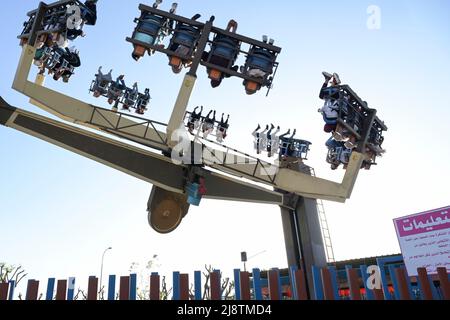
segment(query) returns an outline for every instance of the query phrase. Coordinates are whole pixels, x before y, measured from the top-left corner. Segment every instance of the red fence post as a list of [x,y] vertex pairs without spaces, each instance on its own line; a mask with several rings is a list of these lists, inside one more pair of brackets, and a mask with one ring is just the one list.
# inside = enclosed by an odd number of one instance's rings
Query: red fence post
[[242,300],[247,301],[251,300],[250,287],[250,274],[247,272],[240,272],[240,288],[235,288],[235,290],[240,290],[241,301]]
[[279,278],[279,274],[278,270],[272,270],[268,271],[269,293],[269,299],[272,300],[280,300],[280,289]]
[[221,287],[220,272],[214,272],[210,273],[210,286],[211,296],[211,300],[221,300]]
[[331,274],[328,268],[322,268],[321,271],[322,280],[324,293],[324,299],[327,300],[335,300],[332,283],[331,276]]
[[6,301],[8,299],[9,283],[0,283],[0,301]]
[[430,282],[426,268],[419,268],[417,269],[418,273],[418,281],[420,285],[424,301],[425,300],[433,300],[433,296],[431,287]]
[[150,278],[150,300],[160,300],[160,276],[157,274],[152,274]]
[[402,268],[396,268],[394,277],[395,276],[398,282],[399,294],[401,300],[411,300],[410,292],[409,292],[407,280],[407,274],[406,274],[404,269]]
[[29,280],[27,286],[26,296],[26,300],[36,300],[38,299],[38,295],[39,281],[33,280]]
[[296,287],[298,298],[300,300],[308,300],[308,296],[306,286],[306,282],[305,275],[303,269],[300,269],[295,271],[295,275]]
[[130,277],[128,276],[121,276],[120,279],[119,298],[119,300],[129,300],[130,292]]
[[99,281],[97,277],[93,276],[94,277],[89,277],[88,287],[87,300],[92,301],[97,300],[98,288],[98,283]]
[[351,300],[360,300],[362,299],[361,295],[359,279],[357,270],[355,269],[349,268],[347,270],[348,286],[349,284],[350,294]]
[[56,297],[55,300],[60,300],[58,301],[66,300],[67,286],[67,280],[58,280],[57,285]]
[[444,299],[446,300],[450,300],[450,284],[448,280],[448,275],[446,269],[446,267],[439,267],[438,269],[437,267],[438,278],[440,282],[440,287],[443,294]]
[[190,297],[189,292],[189,275],[187,274],[180,274],[180,300],[184,301],[189,300]]

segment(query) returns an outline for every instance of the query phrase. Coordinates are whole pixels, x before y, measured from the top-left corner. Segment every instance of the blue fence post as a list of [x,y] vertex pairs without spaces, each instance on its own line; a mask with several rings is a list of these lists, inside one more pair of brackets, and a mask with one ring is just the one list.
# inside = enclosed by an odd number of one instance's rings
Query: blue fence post
[[340,300],[339,291],[337,280],[337,272],[335,267],[333,266],[328,267],[328,268],[330,272],[332,284],[334,295],[334,299],[336,300]]
[[194,274],[194,278],[195,296],[195,300],[202,300],[202,285],[201,281],[202,275],[201,271],[195,271]]
[[[392,297],[389,291],[389,290],[385,269],[385,265],[389,263],[393,264],[394,263],[399,263],[404,264],[402,255],[396,255],[396,256],[381,258],[377,258],[376,260],[380,270],[380,272],[385,300],[392,300]],[[394,277],[395,279],[395,274]]]
[[324,300],[324,295],[322,282],[321,275],[321,271],[319,267],[313,266],[312,267],[313,281],[315,296],[315,300]]
[[[380,264],[379,267],[381,279],[383,289],[384,297],[385,295],[385,300],[392,300],[392,297],[389,291],[387,276],[385,270],[384,264],[383,263],[380,267]],[[392,277],[391,278],[392,280]]]
[[254,299],[259,301],[262,300],[263,300],[261,284],[261,279],[260,270],[256,268],[252,270],[253,279],[253,283]]
[[394,295],[396,300],[401,300],[400,298],[400,294],[399,287],[397,279],[395,275],[395,266],[391,265],[389,265],[388,268],[391,281],[393,285],[394,291]]
[[115,292],[116,276],[114,275],[109,275],[108,286],[108,300],[115,300]]
[[235,300],[241,300],[240,283],[240,274],[241,270],[239,269],[234,269],[234,273],[235,291]]
[[296,272],[298,269],[298,267],[296,266],[291,266],[289,269],[289,274],[291,290],[293,297],[294,300],[299,300],[297,286],[296,276]]
[[132,300],[136,300],[137,298],[137,274],[130,274],[130,288],[129,299]]
[[172,300],[180,300],[180,272],[173,272],[173,295]]
[[16,281],[12,280],[10,281],[9,282],[9,293],[8,300],[10,300],[10,301],[14,300],[14,294],[16,283]]
[[54,294],[54,288],[56,279],[54,278],[49,278],[48,281],[46,295],[46,300],[53,300]]
[[364,289],[365,287],[366,299],[369,300],[374,300],[375,298],[374,294],[372,290],[368,288],[367,284],[369,277],[368,273],[367,272],[367,266],[365,265],[361,265],[360,268],[361,276],[363,281]]
[[68,284],[67,299],[68,301],[72,301],[74,299],[75,287],[75,281],[76,281],[75,277],[70,277],[68,280]]

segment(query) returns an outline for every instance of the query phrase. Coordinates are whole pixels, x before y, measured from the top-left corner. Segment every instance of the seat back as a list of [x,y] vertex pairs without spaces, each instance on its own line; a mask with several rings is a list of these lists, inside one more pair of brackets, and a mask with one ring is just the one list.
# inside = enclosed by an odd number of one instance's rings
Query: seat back
[[239,41],[229,37],[220,34],[215,37],[211,49],[211,55],[218,56],[226,59],[232,61],[233,64],[236,59],[240,49],[240,45]]
[[272,74],[275,60],[275,55],[271,53],[267,49],[259,48],[253,48],[249,53],[247,58],[246,65],[248,69],[258,69],[263,71],[268,74]]
[[198,39],[200,35],[200,30],[195,27],[190,26],[182,24],[179,23],[176,28],[174,32],[174,35],[171,41],[176,44],[180,44],[185,46],[189,48],[193,51],[195,48]]

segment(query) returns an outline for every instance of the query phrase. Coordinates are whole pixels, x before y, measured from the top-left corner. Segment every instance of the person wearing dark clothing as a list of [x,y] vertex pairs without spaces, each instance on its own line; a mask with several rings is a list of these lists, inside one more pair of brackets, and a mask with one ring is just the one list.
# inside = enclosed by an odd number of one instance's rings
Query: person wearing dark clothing
[[97,4],[98,0],[86,0],[84,4],[89,10],[86,10],[84,7],[82,10],[82,14],[81,12],[82,17],[85,22],[86,25],[95,25],[97,20]]
[[[191,114],[189,118],[187,128],[188,126],[188,130],[191,134],[195,131],[194,130],[198,129],[199,125],[200,124],[203,111],[203,106],[199,107],[197,106]],[[200,107],[200,111],[198,113],[197,111]]]
[[[210,52],[204,52],[202,56],[202,60],[214,65],[237,72],[240,68],[236,65],[233,65],[238,57],[240,46],[240,42],[237,40],[226,35],[218,34],[214,40],[213,45]],[[221,71],[209,68],[207,68],[207,72],[211,81],[211,85],[214,89],[219,86],[225,77],[230,77],[230,75]],[[233,33],[236,33],[238,24],[235,20],[230,20],[227,26],[226,31]]]
[[144,94],[139,93],[138,96],[136,111],[137,114],[144,114],[148,104],[149,104],[151,98],[150,93],[150,89],[148,88],[146,88]]
[[229,120],[230,116],[229,114],[226,120],[224,120],[224,114],[222,114],[221,120],[218,126],[217,131],[217,140],[220,144],[227,136],[227,131],[229,127]]
[[[202,130],[204,139],[208,139],[207,138],[213,131],[215,126],[216,118],[216,111],[211,110],[206,117],[203,124]],[[213,114],[212,118],[211,119],[211,114]]]

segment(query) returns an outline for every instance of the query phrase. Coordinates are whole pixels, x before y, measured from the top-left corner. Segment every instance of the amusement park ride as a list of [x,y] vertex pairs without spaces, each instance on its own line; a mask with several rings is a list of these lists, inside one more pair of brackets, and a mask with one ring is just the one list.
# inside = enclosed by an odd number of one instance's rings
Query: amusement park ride
[[[259,41],[236,34],[237,23],[231,20],[226,30],[213,26],[214,17],[204,23],[198,21],[199,14],[190,19],[175,14],[178,5],[173,4],[170,13],[159,9],[160,0],[152,6],[140,5],[141,16],[135,20],[137,24],[131,38],[125,39],[133,45],[132,56],[135,60],[159,52],[167,55],[173,71],[177,73],[188,67],[168,125],[123,112],[101,108],[44,87],[45,71],[68,82],[79,62],[78,52],[62,48],[60,38],[69,35],[65,22],[73,13],[73,6],[80,8],[82,22],[76,29],[81,30],[92,14],[90,7],[76,0],[64,0],[47,5],[41,2],[38,9],[28,13],[29,19],[19,37],[23,48],[13,85],[14,89],[30,98],[31,103],[67,122],[79,125],[74,126],[10,106],[0,97],[0,124],[28,134],[153,184],[148,204],[148,222],[158,233],[169,233],[176,229],[188,212],[191,205],[199,205],[201,198],[273,204],[281,208],[286,247],[289,263],[306,269],[308,283],[312,283],[311,265],[325,266],[326,260],[316,203],[317,199],[342,202],[349,198],[361,167],[373,163],[378,153],[370,152],[376,137],[380,138],[387,128],[376,116],[376,109],[371,109],[347,86],[337,86],[338,91],[350,98],[349,106],[359,118],[358,127],[349,124],[349,109],[342,109],[337,122],[356,137],[357,146],[351,154],[343,180],[339,183],[315,177],[304,162],[310,143],[285,136],[280,140],[279,165],[267,162],[226,146],[219,142],[212,141],[194,132],[205,125],[204,117],[192,117],[195,113],[186,111],[196,81],[198,66],[205,66],[213,87],[218,86],[225,77],[240,77],[248,94],[253,94],[265,87],[270,90],[278,65],[276,61],[281,49],[266,39]],[[128,101],[136,103],[138,114],[144,113],[150,98],[148,90],[145,94],[126,88],[113,97],[107,93],[118,82],[108,78],[103,82],[93,82],[90,90],[94,95],[107,97],[110,103]],[[41,69],[34,82],[27,80],[34,61]],[[190,141],[180,148],[177,138],[181,128]],[[222,128],[214,120],[210,126],[223,133],[228,127],[222,118]],[[246,55],[245,65],[240,67],[233,66],[239,55]],[[80,126],[100,131],[102,135],[80,128]],[[164,45],[164,40],[170,37],[170,43]],[[116,138],[106,137],[105,133]]]

